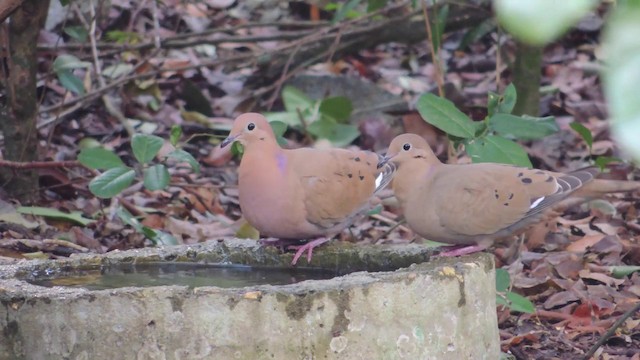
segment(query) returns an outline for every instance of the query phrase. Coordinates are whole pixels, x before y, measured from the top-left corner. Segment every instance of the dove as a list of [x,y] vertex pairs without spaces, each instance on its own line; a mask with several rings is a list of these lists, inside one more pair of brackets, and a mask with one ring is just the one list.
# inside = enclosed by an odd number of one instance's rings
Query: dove
[[329,240],[350,225],[374,205],[376,193],[385,187],[392,179],[395,167],[392,163],[377,166],[382,157],[372,152],[341,149],[316,149],[310,148],[284,149],[279,146],[272,129],[266,118],[258,113],[245,113],[236,118],[228,136],[221,144],[221,148],[238,141],[244,150],[238,171],[239,202],[244,218],[264,236],[285,240],[311,240],[304,245],[288,247],[297,250],[292,262],[294,266],[300,257],[307,251],[307,262],[311,261],[313,249]]
[[592,168],[564,174],[495,163],[482,163],[451,165],[440,162],[424,139],[416,134],[402,134],[393,139],[386,155],[379,165],[384,166],[391,161],[397,168],[392,185],[393,192],[401,207],[408,225],[417,234],[427,239],[461,247],[441,254],[445,256],[463,255],[486,249],[496,240],[518,234],[531,225],[542,220],[546,211],[593,179],[598,170]]

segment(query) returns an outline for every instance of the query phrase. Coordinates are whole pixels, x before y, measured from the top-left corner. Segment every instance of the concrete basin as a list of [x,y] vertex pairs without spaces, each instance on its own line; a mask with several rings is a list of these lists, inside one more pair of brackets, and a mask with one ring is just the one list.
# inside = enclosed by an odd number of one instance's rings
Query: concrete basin
[[257,246],[253,240],[224,239],[203,244],[113,252],[106,255],[83,255],[56,261],[26,261],[0,267],[0,359],[498,359],[500,354],[495,299],[494,265],[491,255],[481,254],[456,259],[440,258],[428,262],[431,250],[420,245],[352,246],[335,242],[314,254],[312,265],[347,274],[327,280],[310,280],[288,285],[263,285],[235,288],[172,286],[131,287],[103,290],[61,287],[43,287],[30,284],[23,278],[44,273],[50,274],[90,266],[106,266],[117,263],[135,263],[170,261],[288,267],[292,254],[281,254],[274,248]]

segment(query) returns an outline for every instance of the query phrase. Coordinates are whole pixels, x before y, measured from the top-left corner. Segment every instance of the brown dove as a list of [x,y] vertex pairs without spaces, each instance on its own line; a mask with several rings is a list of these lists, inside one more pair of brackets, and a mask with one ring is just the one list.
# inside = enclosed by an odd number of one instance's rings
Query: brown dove
[[313,248],[327,241],[354,222],[358,216],[369,210],[375,193],[385,187],[391,180],[395,169],[393,165],[378,167],[381,157],[374,153],[365,151],[351,151],[343,149],[330,149],[324,150],[308,148],[294,149],[282,149],[278,144],[272,129],[265,117],[257,113],[245,113],[236,118],[228,137],[221,144],[221,148],[237,140],[243,145],[244,151],[239,168],[239,202],[244,218],[263,235],[284,240],[315,239],[304,245],[291,247],[298,249],[291,263],[295,265],[299,257],[307,251],[307,261],[311,260]]
[[397,169],[392,185],[393,191],[400,204],[409,227],[421,236],[427,239],[448,244],[467,246],[440,254],[446,256],[464,255],[487,248],[497,239],[506,237],[525,230],[529,226],[541,220],[545,211],[591,180],[597,171],[589,169],[563,174],[494,163],[480,163],[460,165],[451,165],[441,163],[423,138],[414,134],[401,134],[391,142],[387,155],[380,164],[394,162]]

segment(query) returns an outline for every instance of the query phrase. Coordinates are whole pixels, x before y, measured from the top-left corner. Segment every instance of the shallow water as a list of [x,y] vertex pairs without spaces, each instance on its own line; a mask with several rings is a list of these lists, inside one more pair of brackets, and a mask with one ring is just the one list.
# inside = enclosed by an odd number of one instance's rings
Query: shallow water
[[339,275],[332,271],[313,269],[256,267],[241,265],[219,265],[188,263],[165,262],[165,263],[128,264],[114,265],[106,267],[87,268],[53,273],[46,270],[31,274],[24,279],[31,284],[48,287],[59,286],[96,290],[111,289],[125,287],[145,287],[171,285],[194,287],[212,286],[224,288],[236,288],[266,284],[275,285],[291,284],[306,280],[316,280],[329,279]]

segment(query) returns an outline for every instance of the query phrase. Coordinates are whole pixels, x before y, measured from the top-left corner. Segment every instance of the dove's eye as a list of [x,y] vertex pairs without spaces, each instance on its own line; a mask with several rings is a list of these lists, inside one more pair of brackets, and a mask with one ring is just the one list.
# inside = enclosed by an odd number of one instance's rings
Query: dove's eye
[[255,124],[253,123],[249,123],[247,126],[247,130],[251,131],[255,129]]
[[408,151],[411,149],[411,144],[407,143],[406,142],[403,146],[403,150]]

